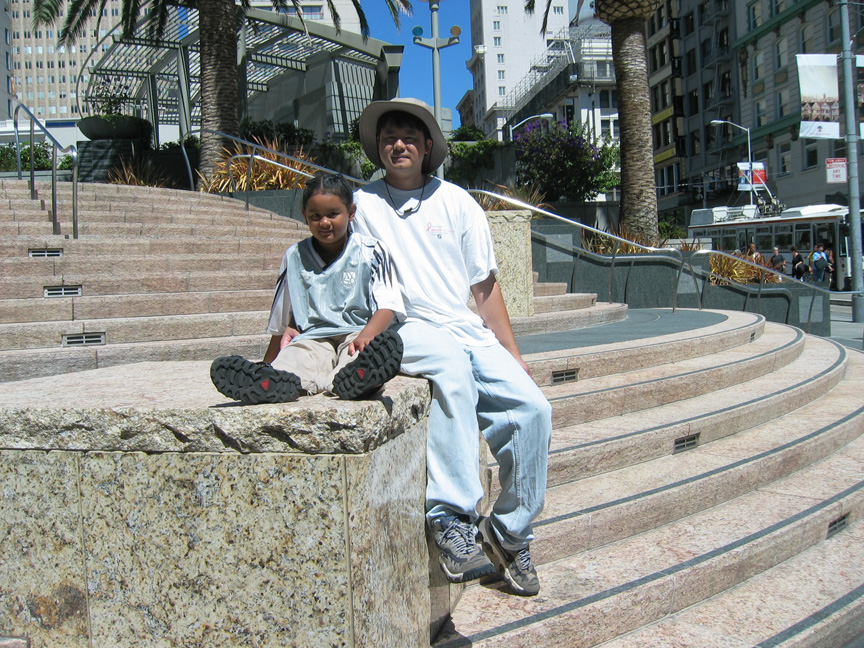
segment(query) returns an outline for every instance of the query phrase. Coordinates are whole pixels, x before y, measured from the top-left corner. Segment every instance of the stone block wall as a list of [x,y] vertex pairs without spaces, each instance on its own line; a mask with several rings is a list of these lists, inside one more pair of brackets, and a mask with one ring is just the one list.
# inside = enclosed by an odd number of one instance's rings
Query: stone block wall
[[176,362],[130,365],[0,385],[0,574],[0,635],[29,637],[33,647],[89,648],[127,646],[225,647],[232,646],[428,646],[431,602],[429,560],[424,532],[425,428],[429,394],[426,381],[397,377],[375,401],[344,402],[321,396],[301,398],[297,403],[246,407],[230,405],[208,384],[207,363]]

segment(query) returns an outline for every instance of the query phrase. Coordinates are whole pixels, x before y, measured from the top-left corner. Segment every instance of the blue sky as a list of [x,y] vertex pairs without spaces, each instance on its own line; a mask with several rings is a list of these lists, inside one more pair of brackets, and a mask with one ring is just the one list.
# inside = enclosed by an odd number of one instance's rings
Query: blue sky
[[[411,16],[401,15],[401,29],[397,31],[387,10],[385,0],[363,0],[362,6],[369,23],[372,37],[391,43],[405,45],[400,78],[400,94],[404,97],[417,97],[432,107],[434,99],[432,80],[432,50],[414,44],[411,30],[417,24],[424,29],[423,37],[431,38],[431,15],[428,3],[420,0],[412,0],[414,12]],[[464,64],[471,57],[469,0],[440,0],[438,13],[440,38],[449,37],[451,26],[456,25],[462,28],[461,43],[440,50],[441,68],[441,87],[442,107],[452,109],[454,129],[460,124],[456,105],[472,85],[472,78]]]

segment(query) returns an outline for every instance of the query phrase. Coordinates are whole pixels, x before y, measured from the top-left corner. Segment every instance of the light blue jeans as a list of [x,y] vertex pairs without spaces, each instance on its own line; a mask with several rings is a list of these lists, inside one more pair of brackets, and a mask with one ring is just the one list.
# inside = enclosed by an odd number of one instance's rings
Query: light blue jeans
[[478,427],[498,463],[501,492],[493,507],[492,519],[504,546],[511,550],[521,549],[533,539],[531,524],[543,508],[546,487],[548,450],[551,437],[551,407],[542,392],[506,349],[499,344],[481,347],[462,345],[449,332],[420,322],[406,322],[396,329],[404,343],[402,371],[427,378],[432,382],[432,398],[427,437],[427,489],[426,494],[427,524],[443,516],[463,515],[476,522],[478,515],[476,508],[483,495],[482,485],[478,475],[479,453]]

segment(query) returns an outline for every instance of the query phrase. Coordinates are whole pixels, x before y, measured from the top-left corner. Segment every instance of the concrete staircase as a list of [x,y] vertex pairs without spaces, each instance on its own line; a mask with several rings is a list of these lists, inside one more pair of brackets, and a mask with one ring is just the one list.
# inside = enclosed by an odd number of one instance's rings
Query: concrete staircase
[[[82,184],[79,193],[79,239],[66,238],[71,229],[70,186],[60,185],[58,208],[61,235],[52,235],[49,185],[37,184],[39,197],[33,201],[26,182],[5,180],[0,185],[0,276],[0,362],[4,366],[0,382],[143,361],[206,359],[234,353],[254,358],[262,357],[269,338],[264,333],[280,261],[287,246],[309,235],[304,224],[254,208],[247,212],[241,202],[208,194],[117,185]],[[567,295],[565,284],[537,286],[536,318],[513,320],[518,334],[600,324],[626,318],[626,305],[597,303],[595,295]]]
[[[629,312],[622,304],[598,304],[594,295],[568,295],[564,284],[535,284],[534,317],[512,320],[525,358],[553,406],[555,429],[550,454],[549,493],[531,550],[543,585],[539,597],[519,598],[507,593],[497,581],[447,588],[444,621],[439,623],[440,586],[432,586],[433,646],[632,647],[842,646],[864,632],[864,405],[860,396],[864,355],[749,313],[650,310]],[[78,241],[65,238],[70,219],[60,218],[63,234],[54,237],[45,204],[31,200],[25,183],[3,181],[0,210],[0,356],[5,381],[150,360],[205,360],[232,352],[260,358],[268,340],[263,331],[279,261],[286,246],[307,235],[301,224],[215,196],[105,185],[83,187]],[[495,496],[497,466],[488,466],[489,493]]]
[[[546,508],[538,522],[531,552],[542,581],[539,597],[514,597],[495,581],[468,586],[433,643],[434,647],[639,647],[802,646],[839,647],[864,632],[864,450],[863,355],[791,327],[768,323],[755,314],[726,312],[721,322],[695,323],[689,331],[663,335],[634,333],[632,339],[603,344],[583,340],[590,331],[574,331],[567,340],[548,339],[563,350],[529,354],[526,359],[553,406],[554,424]],[[654,311],[658,324],[694,313]],[[490,488],[495,495],[496,466],[490,465]],[[606,329],[614,339],[615,324]]]

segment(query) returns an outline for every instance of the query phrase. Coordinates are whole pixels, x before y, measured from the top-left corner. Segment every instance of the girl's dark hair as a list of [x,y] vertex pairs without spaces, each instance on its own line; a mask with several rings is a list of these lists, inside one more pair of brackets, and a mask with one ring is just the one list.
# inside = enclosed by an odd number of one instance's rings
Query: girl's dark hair
[[309,199],[314,196],[320,194],[333,195],[340,199],[349,209],[353,204],[353,192],[351,187],[347,180],[341,175],[335,175],[327,173],[320,173],[307,181],[302,196],[302,209],[305,210]]

